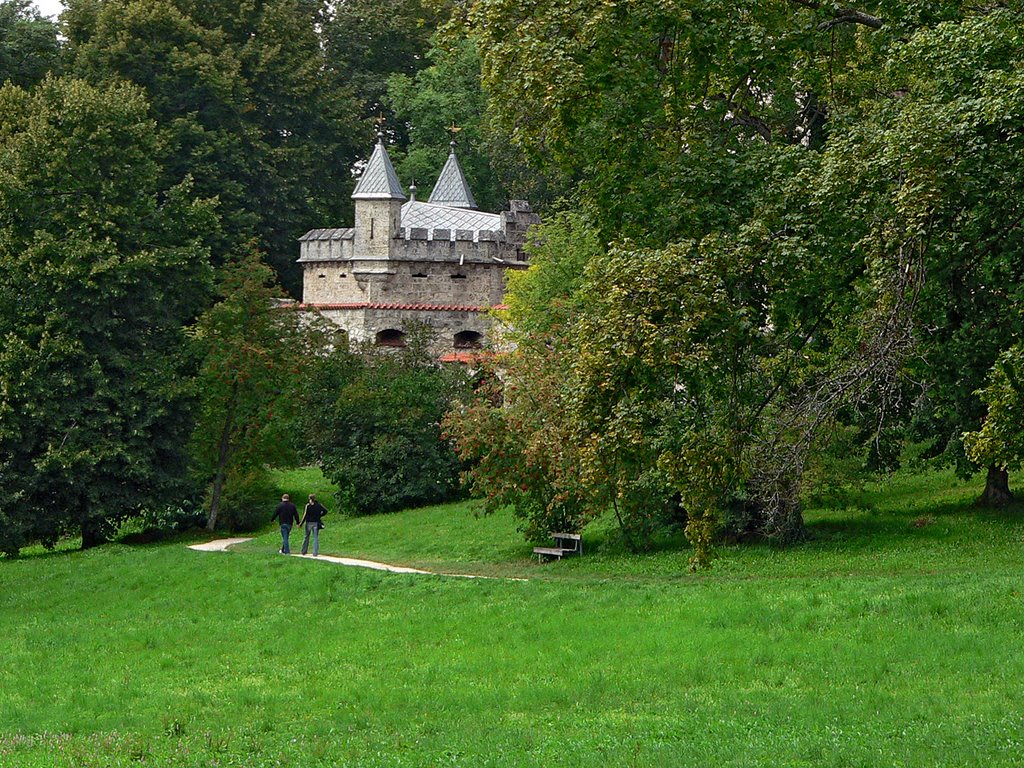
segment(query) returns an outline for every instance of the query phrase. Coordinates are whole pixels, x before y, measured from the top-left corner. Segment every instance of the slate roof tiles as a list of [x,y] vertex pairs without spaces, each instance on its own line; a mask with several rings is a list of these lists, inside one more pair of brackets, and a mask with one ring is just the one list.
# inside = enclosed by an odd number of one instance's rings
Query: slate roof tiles
[[358,181],[351,199],[395,199],[403,201],[407,199],[403,192],[399,181],[383,142],[383,136],[379,134],[377,143],[371,157]]
[[477,205],[455,154],[455,141],[450,143],[450,153],[427,202],[454,208],[476,209]]

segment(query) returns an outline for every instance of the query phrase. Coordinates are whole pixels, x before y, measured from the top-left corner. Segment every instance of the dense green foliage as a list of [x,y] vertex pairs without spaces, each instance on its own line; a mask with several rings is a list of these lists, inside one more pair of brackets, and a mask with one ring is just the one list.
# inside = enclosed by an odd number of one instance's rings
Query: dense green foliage
[[463,505],[329,521],[321,550],[447,570],[530,577],[528,581],[452,579],[385,574],[277,555],[274,530],[227,554],[190,552],[179,542],[143,547],[113,545],[83,553],[32,556],[0,565],[0,755],[0,763],[25,768],[78,768],[85,765],[358,766],[807,765],[1015,766],[1022,718],[1006,704],[1021,698],[1019,551],[1024,530],[1018,518],[976,515],[969,505],[976,491],[948,475],[905,477],[848,497],[842,506],[807,510],[812,542],[786,554],[769,547],[727,547],[714,572],[680,580],[678,552],[626,555],[598,530],[585,535],[585,557],[540,566],[514,539],[515,520],[508,514],[477,518]]
[[465,385],[465,374],[457,367],[438,366],[426,352],[425,337],[415,328],[409,328],[410,346],[400,349],[369,349],[356,354],[339,349],[307,366],[302,433],[304,459],[321,467],[338,489],[337,497],[341,511],[353,514],[372,514],[449,500],[459,495],[459,462],[451,446],[441,438],[441,420]]
[[139,90],[126,85],[98,89],[75,79],[48,80],[31,93],[12,86],[0,89],[0,339],[0,493],[2,550],[12,552],[35,538],[51,544],[62,534],[80,532],[86,547],[104,539],[118,522],[150,506],[164,505],[182,493],[187,467],[185,447],[190,426],[181,329],[205,303],[209,279],[208,254],[199,241],[214,221],[209,203],[197,201],[188,180],[167,188],[154,157],[159,136]]
[[1000,356],[992,370],[986,385],[980,394],[986,408],[987,416],[980,429],[965,435],[966,451],[971,459],[984,466],[995,466],[1010,470],[1019,470],[1024,462],[1024,431],[1020,428],[1024,420],[1024,388],[1021,383],[1024,372],[1024,346],[1016,344]]
[[327,57],[334,72],[356,97],[362,117],[382,120],[389,130],[390,137],[403,146],[407,139],[407,127],[402,120],[396,120],[387,96],[388,80],[395,76],[411,77],[427,65],[426,54],[430,47],[430,40],[437,27],[448,15],[448,3],[419,0],[348,0],[332,4],[332,14],[324,29]]
[[447,158],[449,141],[457,138],[459,160],[480,210],[500,210],[506,201],[502,200],[484,131],[486,98],[480,84],[480,63],[474,44],[464,39],[459,45],[449,50],[433,47],[428,53],[431,64],[413,75],[397,74],[389,78],[387,97],[399,120],[409,125],[409,144],[406,152],[395,155],[396,169],[401,179],[417,183],[417,198],[428,199],[431,189],[428,184],[436,180]]
[[[466,19],[478,38],[491,111],[535,162],[560,168],[580,178],[578,204],[606,247],[607,256],[588,258],[582,281],[544,260],[530,268],[578,299],[557,343],[533,334],[560,354],[541,362],[561,388],[560,427],[546,426],[575,444],[585,486],[610,488],[608,501],[593,493],[587,502],[590,517],[610,505],[624,521],[645,516],[679,522],[678,503],[699,563],[723,520],[786,542],[802,538],[801,507],[820,459],[837,440],[859,453],[866,468],[892,469],[909,434],[969,471],[960,436],[979,426],[985,408],[976,394],[999,353],[1018,340],[1021,330],[1021,169],[1022,17],[1018,7],[880,2],[849,10],[815,2],[555,2],[525,6],[502,0],[477,0]],[[512,324],[528,329],[548,310],[513,301]],[[514,360],[532,354],[527,343],[509,355]]]
[[[270,0],[241,4],[217,0],[69,0],[58,35],[22,0],[0,1],[0,77],[30,90],[3,91],[4,257],[9,262],[4,387],[11,416],[0,419],[6,494],[39,507],[69,492],[74,499],[46,524],[11,523],[7,551],[33,538],[49,542],[87,519],[113,521],[143,512],[160,519],[181,500],[184,469],[211,488],[209,524],[215,526],[224,492],[238,509],[255,505],[267,463],[302,454],[324,466],[342,488],[343,508],[365,512],[448,498],[459,466],[491,510],[511,504],[530,538],[556,527],[579,529],[610,512],[626,544],[640,550],[683,526],[702,566],[716,537],[802,540],[804,503],[837,468],[894,469],[911,439],[967,474],[988,462],[987,502],[1007,501],[1006,469],[1015,466],[1013,359],[1024,331],[1022,233],[1024,96],[1019,5],[874,0],[849,8],[808,0],[780,2],[551,0],[541,4]],[[495,208],[512,195],[574,209],[536,231],[531,270],[510,280],[506,332],[473,397],[450,374],[405,354],[363,357],[326,352],[333,342],[289,312],[270,312],[270,263],[283,287],[295,292],[294,238],[307,228],[347,216],[353,168],[378,113],[404,178],[431,181],[444,160],[450,131],[457,128],[462,163],[483,207]],[[127,431],[147,447],[106,467],[145,487],[137,492],[90,480],[66,491],[67,476],[102,462],[70,439],[87,423],[111,439],[78,390],[114,403],[137,402],[152,422]],[[98,286],[92,268],[109,252],[135,264],[142,254],[175,254],[179,262]],[[92,116],[55,119],[63,91],[98,100]],[[180,351],[181,328],[205,310],[192,332],[202,370],[195,382]],[[73,313],[92,300],[118,307],[116,330]],[[227,266],[220,304],[209,308],[209,265]],[[71,330],[51,331],[50,299],[66,312]],[[460,405],[445,423],[458,456],[439,437],[444,412],[457,397]],[[126,94],[120,113],[108,102],[110,93]],[[73,181],[70,195],[54,181],[65,172]],[[60,70],[89,82],[53,79]]]
[[571,352],[564,339],[564,326],[577,310],[576,293],[588,261],[599,258],[602,250],[594,232],[578,216],[564,215],[531,231],[532,269],[510,274],[504,325],[501,344],[515,348],[515,354],[503,354],[483,364],[478,388],[446,416],[445,429],[468,468],[464,478],[473,493],[485,499],[485,511],[491,513],[510,505],[523,522],[522,528],[528,540],[545,541],[550,531],[579,531],[602,504],[594,502],[591,492],[608,501],[603,487],[585,486],[581,474],[580,449],[564,416],[575,388]]
[[294,463],[299,449],[289,431],[294,427],[301,404],[302,377],[306,362],[320,353],[333,340],[311,324],[301,325],[299,314],[290,308],[276,306],[274,300],[279,294],[271,269],[253,255],[225,266],[219,288],[220,299],[189,329],[194,353],[202,360],[195,384],[199,405],[192,441],[193,470],[209,488],[207,527],[212,531],[217,525],[223,495],[227,485],[230,514],[226,526],[245,531],[252,522],[262,521],[262,512],[246,513],[257,504],[245,488],[261,488],[265,465]]
[[487,111],[487,98],[481,84],[480,59],[475,42],[467,38],[458,38],[430,48],[425,54],[430,64],[413,75],[395,74],[388,80],[387,99],[399,123],[408,126],[408,141],[396,147],[393,156],[399,176],[404,181],[418,183],[418,199],[427,200],[432,189],[428,185],[436,180],[446,160],[450,140],[456,140],[458,158],[480,211],[507,210],[508,198],[529,200],[535,210],[547,210],[555,197],[570,192],[567,183],[557,174],[527,165],[522,154],[512,143],[508,131]]
[[218,198],[221,228],[207,234],[218,260],[243,253],[253,240],[274,266],[286,288],[298,290],[294,241],[313,224],[330,220],[349,210],[352,179],[346,170],[368,144],[368,133],[358,128],[358,102],[337,80],[328,60],[321,33],[326,4],[319,0],[282,0],[240,4],[231,0],[69,0],[63,19],[69,70],[96,83],[127,79],[144,89],[161,134],[159,159],[169,176],[192,173],[199,193]]
[[40,82],[44,76],[58,68],[59,48],[56,24],[40,15],[30,0],[1,0],[0,5],[0,85],[8,83],[28,88]]
[[[415,2],[330,4],[317,0],[244,3],[179,0],[68,0],[58,28],[22,0],[0,1],[0,79],[30,90],[4,90],[0,113],[3,142],[3,326],[5,342],[0,415],[0,482],[5,500],[3,550],[12,553],[34,539],[52,546],[60,535],[82,529],[84,544],[93,544],[124,518],[136,517],[153,527],[172,527],[194,519],[201,487],[207,487],[207,524],[246,527],[263,518],[257,501],[265,486],[265,462],[289,461],[303,446],[291,428],[302,403],[307,364],[332,342],[315,322],[299,326],[297,313],[271,309],[280,287],[296,291],[295,238],[310,227],[343,220],[351,212],[352,165],[369,144],[368,116],[378,111],[388,76],[422,69],[430,37],[445,12]],[[223,267],[220,302],[210,307],[209,266]],[[192,324],[192,344],[184,350],[182,328]],[[52,80],[62,70],[82,80]],[[416,498],[443,498],[421,489]],[[399,445],[388,466],[401,462]]]

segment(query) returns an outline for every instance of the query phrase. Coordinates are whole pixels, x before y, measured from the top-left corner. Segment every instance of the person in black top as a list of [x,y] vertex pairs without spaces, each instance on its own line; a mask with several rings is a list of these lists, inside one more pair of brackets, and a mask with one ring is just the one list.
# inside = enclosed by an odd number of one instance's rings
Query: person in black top
[[311,534],[313,539],[313,557],[318,556],[319,543],[318,545],[319,530],[322,526],[322,517],[328,512],[317,500],[314,494],[309,494],[309,501],[305,507],[303,518],[305,531],[301,552],[304,556],[307,552]]
[[289,541],[290,532],[294,523],[298,518],[298,514],[296,506],[291,502],[289,494],[284,494],[281,501],[277,506],[271,520],[278,519],[280,523],[282,542],[281,554],[290,554]]

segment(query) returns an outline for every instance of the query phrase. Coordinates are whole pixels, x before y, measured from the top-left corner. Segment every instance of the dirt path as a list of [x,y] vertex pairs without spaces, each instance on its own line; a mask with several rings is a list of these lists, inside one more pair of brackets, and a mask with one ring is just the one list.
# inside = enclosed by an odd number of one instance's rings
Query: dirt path
[[250,538],[231,538],[219,539],[204,543],[188,545],[188,548],[199,551],[226,551],[229,547],[233,545],[250,541],[254,539]]
[[[441,573],[367,560],[326,555],[319,556],[295,554],[289,557],[328,562],[351,567],[358,567],[395,573],[444,576],[458,578],[481,579],[504,578],[470,574]],[[254,540],[250,538],[225,538],[199,544],[188,545],[190,549],[209,552],[216,551],[226,551],[230,546]],[[520,578],[506,578],[503,580],[526,581]]]

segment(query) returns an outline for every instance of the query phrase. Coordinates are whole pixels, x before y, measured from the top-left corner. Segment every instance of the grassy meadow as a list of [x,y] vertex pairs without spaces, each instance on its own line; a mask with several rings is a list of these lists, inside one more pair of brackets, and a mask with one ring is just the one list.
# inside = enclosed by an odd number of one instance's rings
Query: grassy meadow
[[[723,546],[711,571],[692,575],[676,539],[642,557],[626,556],[610,526],[584,532],[585,557],[539,566],[508,515],[478,517],[471,502],[368,518],[327,517],[320,553],[363,557],[445,572],[489,575],[491,580],[390,574],[277,555],[279,536],[273,527],[227,553],[195,553],[180,540],[148,545],[111,544],[91,551],[32,552],[0,567],[0,766],[690,766],[1012,766],[1024,760],[1024,657],[1018,650],[1024,624],[1024,510],[984,513],[971,506],[981,482],[963,484],[947,473],[904,474],[807,511],[812,541],[790,550],[761,546]],[[280,473],[280,487],[296,496],[329,490],[313,472]]]

